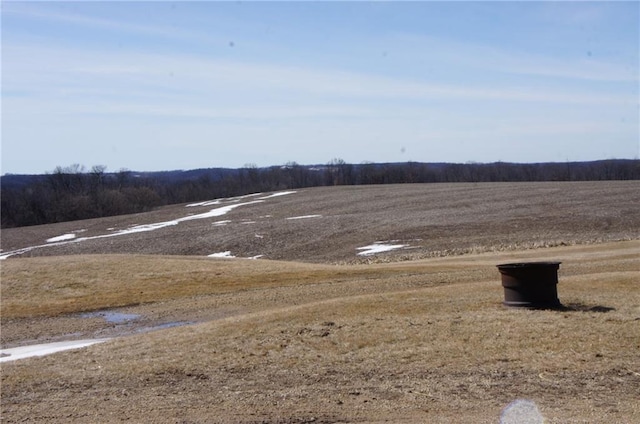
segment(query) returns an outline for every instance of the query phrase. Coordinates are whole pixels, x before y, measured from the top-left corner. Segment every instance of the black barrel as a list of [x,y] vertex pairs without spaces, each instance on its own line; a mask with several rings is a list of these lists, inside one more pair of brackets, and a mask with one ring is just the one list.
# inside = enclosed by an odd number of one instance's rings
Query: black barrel
[[501,275],[502,281],[502,285],[504,289],[504,305],[512,307],[522,307],[548,309],[556,309],[562,307],[557,295],[557,288],[558,278],[557,273],[561,262],[531,262],[527,263],[511,263],[496,265]]

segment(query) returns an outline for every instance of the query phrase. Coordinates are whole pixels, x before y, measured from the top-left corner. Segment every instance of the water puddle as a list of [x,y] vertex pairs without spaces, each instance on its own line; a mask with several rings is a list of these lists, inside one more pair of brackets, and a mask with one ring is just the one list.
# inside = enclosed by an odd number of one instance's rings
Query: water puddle
[[[87,319],[97,318],[102,319],[107,323],[116,325],[96,331],[91,338],[76,340],[68,340],[49,343],[29,345],[10,348],[0,349],[0,362],[12,361],[35,356],[43,356],[66,350],[82,348],[116,338],[134,334],[140,334],[177,327],[196,324],[194,321],[173,321],[162,323],[145,323],[141,314],[127,313],[109,310],[103,310],[75,315],[80,318]],[[66,334],[66,337],[82,336],[82,333]]]
[[195,322],[185,321],[177,321],[173,322],[169,322],[148,327],[144,327],[137,330],[136,332],[140,333],[144,333],[159,330],[189,325],[195,324]]
[[[131,329],[123,333],[113,334],[93,339],[71,340],[40,344],[21,346],[12,348],[0,349],[0,362],[5,362],[28,358],[36,356],[44,356],[67,350],[78,349],[107,341],[115,338],[133,334],[141,334],[159,330],[195,324],[195,322],[189,321],[174,321],[156,325]],[[90,318],[99,317],[103,318],[109,322],[121,324],[137,320],[141,316],[137,314],[128,314],[102,311],[98,312],[83,314],[82,318]]]
[[[80,318],[102,318],[106,323],[123,325],[121,324],[126,324],[129,330],[125,330],[125,334],[142,333],[158,330],[181,326],[190,325],[196,323],[191,321],[175,321],[145,326],[144,320],[142,320],[143,316],[140,314],[130,313],[126,313],[108,310],[101,310],[103,311],[98,311],[80,314]],[[122,329],[120,329],[118,334],[122,335]]]
[[116,324],[121,324],[130,322],[139,319],[141,315],[139,314],[130,314],[118,312],[108,311],[99,311],[97,312],[85,313],[80,316],[83,318],[103,318],[106,322]]

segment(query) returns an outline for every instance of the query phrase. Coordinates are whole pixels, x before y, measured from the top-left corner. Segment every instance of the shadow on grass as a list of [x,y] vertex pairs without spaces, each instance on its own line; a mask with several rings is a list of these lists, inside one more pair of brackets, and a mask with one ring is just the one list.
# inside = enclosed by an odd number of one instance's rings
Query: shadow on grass
[[616,308],[599,305],[594,306],[590,305],[586,305],[581,303],[571,303],[563,306],[560,310],[564,311],[585,312],[590,312],[605,313],[616,310],[614,309]]
[[567,304],[547,304],[527,306],[521,306],[517,307],[508,305],[504,305],[509,308],[516,309],[541,310],[555,311],[564,312],[590,312],[605,313],[616,310],[614,309],[616,308],[599,305],[588,305],[580,303],[571,303]]

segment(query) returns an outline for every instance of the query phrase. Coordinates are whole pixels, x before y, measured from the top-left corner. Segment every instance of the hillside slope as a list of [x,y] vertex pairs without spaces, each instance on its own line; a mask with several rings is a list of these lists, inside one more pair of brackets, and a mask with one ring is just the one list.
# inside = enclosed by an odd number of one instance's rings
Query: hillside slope
[[[592,182],[588,183],[446,184],[322,188],[263,194],[164,208],[144,214],[2,231],[1,298],[2,422],[92,423],[141,422],[277,424],[310,423],[496,423],[509,404],[520,405],[520,413],[539,413],[549,423],[640,422],[640,325],[640,260],[640,182]],[[497,264],[520,261],[560,261],[558,296],[565,307],[557,310],[506,309]],[[104,340],[82,349],[17,360],[15,351],[40,343]],[[208,258],[212,255],[265,258],[261,260]],[[527,422],[522,415],[508,422]]]
[[[640,201],[640,181],[604,181],[598,182],[439,184],[408,184],[400,185],[323,187],[271,194],[267,193],[195,204],[164,207],[148,213],[40,226],[2,230],[2,257],[81,254],[128,253],[207,256],[213,254],[281,260],[334,263],[416,259],[462,253],[634,239],[640,238],[640,215],[636,212]],[[378,253],[384,246],[375,247],[375,243],[395,247],[388,252]]]
[[[127,255],[47,257],[7,260],[2,265],[2,346],[99,337],[112,340],[86,348],[2,364],[2,422],[93,423],[137,422],[242,423],[496,423],[506,406],[520,399],[528,400],[519,413],[537,411],[550,423],[639,422],[640,364],[640,293],[638,289],[640,240],[510,252],[475,254],[407,262],[363,265],[335,265],[179,257]],[[496,264],[524,260],[562,260],[558,293],[566,309],[537,311],[504,308]],[[522,416],[503,423],[529,422]],[[117,315],[119,322],[109,321],[109,314]]]

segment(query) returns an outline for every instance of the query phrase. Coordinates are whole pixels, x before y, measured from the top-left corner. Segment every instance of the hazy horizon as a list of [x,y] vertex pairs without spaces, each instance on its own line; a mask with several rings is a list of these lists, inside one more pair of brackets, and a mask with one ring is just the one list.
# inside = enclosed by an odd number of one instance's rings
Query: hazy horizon
[[[274,164],[262,166],[258,166],[254,164],[247,164],[243,166],[236,167],[216,166],[192,168],[160,169],[143,170],[126,168],[114,169],[105,168],[103,172],[109,174],[115,174],[120,172],[139,173],[187,172],[210,169],[223,169],[236,170],[254,166],[260,169],[266,169],[274,167],[283,167],[295,165],[306,167],[323,167],[330,166],[332,161],[339,158],[335,158],[325,163],[313,163],[303,164],[293,161],[281,164]],[[409,163],[426,164],[463,165],[492,165],[501,163],[503,164],[524,165],[576,163],[585,163],[607,161],[636,161],[640,158],[606,158],[584,161],[559,161],[537,162],[511,162],[503,161],[481,162],[470,161],[464,162],[424,162],[420,161],[390,162],[376,162],[364,161],[360,163],[355,163],[345,162],[346,165],[365,165],[370,164],[377,165],[396,164],[400,165]],[[75,164],[58,165],[53,169],[30,173],[21,173],[3,172],[0,176],[39,175],[47,175],[56,172],[58,168],[71,173],[79,172],[82,173],[89,173],[93,172],[92,167],[87,165],[74,163]],[[72,169],[76,165],[81,165],[76,171]]]

